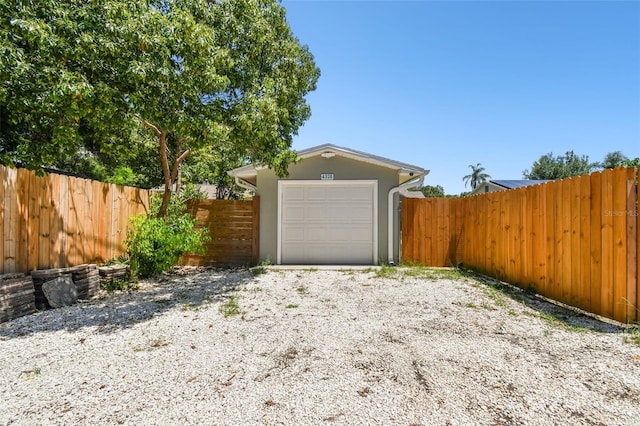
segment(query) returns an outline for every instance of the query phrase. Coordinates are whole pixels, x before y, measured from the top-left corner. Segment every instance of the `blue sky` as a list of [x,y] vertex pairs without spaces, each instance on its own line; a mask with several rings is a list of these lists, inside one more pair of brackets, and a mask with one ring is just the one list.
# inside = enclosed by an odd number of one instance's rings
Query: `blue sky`
[[294,150],[330,143],[368,152],[430,169],[425,184],[442,185],[450,195],[466,190],[461,177],[469,173],[469,164],[481,163],[493,179],[518,179],[541,156],[552,151],[556,156],[570,150],[600,162],[608,152],[621,151],[630,158],[640,156],[640,1],[323,1],[283,0],[288,22],[301,43],[308,45],[322,73],[316,90],[307,96],[313,115],[294,139]]

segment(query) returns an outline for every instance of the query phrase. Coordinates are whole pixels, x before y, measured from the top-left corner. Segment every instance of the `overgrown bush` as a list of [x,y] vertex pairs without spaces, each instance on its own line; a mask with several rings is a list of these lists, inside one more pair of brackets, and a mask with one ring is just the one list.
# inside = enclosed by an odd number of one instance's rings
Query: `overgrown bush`
[[126,244],[129,256],[132,275],[139,277],[146,277],[156,275],[176,265],[182,255],[186,253],[204,254],[204,243],[209,240],[208,229],[196,230],[196,219],[186,212],[185,198],[173,193],[166,217],[162,218],[157,216],[161,201],[161,197],[153,197],[150,209],[146,214],[141,214],[131,219],[131,227],[127,237]]

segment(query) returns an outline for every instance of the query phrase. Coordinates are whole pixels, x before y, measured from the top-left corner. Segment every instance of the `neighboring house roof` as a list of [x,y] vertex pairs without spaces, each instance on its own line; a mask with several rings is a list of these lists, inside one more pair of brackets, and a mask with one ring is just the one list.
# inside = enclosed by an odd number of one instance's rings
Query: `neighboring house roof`
[[476,187],[470,194],[471,195],[501,190],[513,189],[539,184],[551,181],[549,180],[491,180],[487,182],[484,182]]
[[[206,195],[206,199],[217,199],[217,186],[210,184],[194,184],[195,188]],[[164,185],[150,189],[155,192],[164,192],[165,188]]]
[[542,183],[548,182],[551,180],[491,180],[490,182],[503,187],[506,189],[512,189],[529,186]]
[[196,184],[195,187],[201,192],[205,194],[207,199],[216,199],[217,197],[217,187],[216,185],[208,184]]
[[[382,157],[375,155],[330,144],[324,144],[318,146],[298,151],[298,158],[302,159],[319,156],[330,158],[334,156],[339,156],[369,163],[397,170],[400,175],[405,175],[408,177],[426,175],[430,172],[420,167]],[[232,176],[250,180],[256,176],[258,170],[266,168],[262,166],[249,165],[234,169],[228,172]]]

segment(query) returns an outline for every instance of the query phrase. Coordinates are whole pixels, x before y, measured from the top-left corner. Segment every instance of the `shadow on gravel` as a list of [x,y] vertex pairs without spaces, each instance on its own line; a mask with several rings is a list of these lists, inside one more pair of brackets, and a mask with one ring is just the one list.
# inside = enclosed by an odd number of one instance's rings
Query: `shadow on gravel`
[[549,322],[575,331],[588,330],[603,333],[624,333],[628,331],[625,327],[596,318],[585,314],[579,311],[557,304],[551,302],[534,293],[523,290],[518,287],[502,282],[490,277],[478,274],[471,274],[475,280],[485,286],[491,291],[495,291],[514,300],[523,304],[539,313],[540,317]]
[[0,340],[46,332],[65,330],[72,332],[85,328],[97,327],[97,333],[111,333],[148,320],[167,311],[178,307],[185,311],[198,311],[212,302],[228,299],[233,291],[253,281],[253,276],[249,270],[218,270],[212,269],[202,272],[164,275],[152,282],[152,287],[134,292],[108,295],[105,299],[92,300],[64,308],[41,311],[0,325]]

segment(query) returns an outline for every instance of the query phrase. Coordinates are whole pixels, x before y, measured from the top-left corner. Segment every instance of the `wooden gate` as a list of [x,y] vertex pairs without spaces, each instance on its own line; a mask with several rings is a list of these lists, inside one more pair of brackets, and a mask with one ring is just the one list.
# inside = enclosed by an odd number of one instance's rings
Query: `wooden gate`
[[199,220],[198,228],[207,228],[210,232],[211,240],[206,245],[206,252],[203,256],[190,254],[183,256],[182,264],[196,266],[230,266],[253,265],[257,264],[259,260],[259,197],[255,196],[252,200],[190,200],[187,204],[189,212]]

